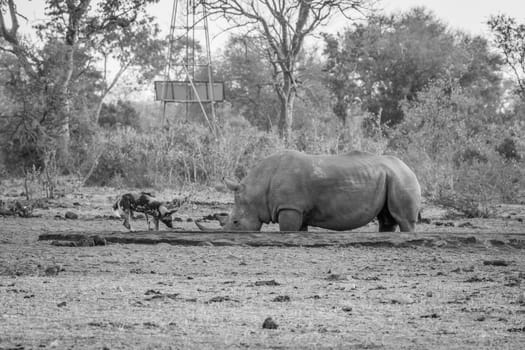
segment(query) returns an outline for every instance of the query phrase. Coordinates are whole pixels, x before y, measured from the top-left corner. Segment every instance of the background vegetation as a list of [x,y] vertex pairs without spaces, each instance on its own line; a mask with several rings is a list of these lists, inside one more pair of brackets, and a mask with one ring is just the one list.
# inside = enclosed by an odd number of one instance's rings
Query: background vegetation
[[[0,173],[2,177],[20,176],[45,182],[52,191],[56,176],[67,174],[77,176],[84,184],[136,187],[176,187],[192,183],[212,185],[227,175],[242,178],[250,167],[262,157],[286,147],[312,153],[334,154],[359,149],[381,154],[396,154],[415,169],[427,198],[459,209],[473,216],[489,216],[495,203],[523,201],[525,182],[525,96],[524,92],[525,26],[506,16],[492,16],[487,24],[492,37],[473,36],[450,28],[426,8],[415,8],[404,13],[388,14],[375,11],[362,22],[349,21],[345,30],[338,35],[324,34],[315,47],[304,45],[304,39],[315,32],[320,33],[319,24],[327,22],[334,11],[368,10],[368,1],[332,1],[333,8],[306,1],[289,2],[292,6],[281,19],[297,25],[289,32],[266,33],[260,23],[247,21],[242,8],[228,8],[228,15],[253,27],[232,33],[223,51],[214,56],[216,78],[225,82],[227,101],[217,106],[219,136],[211,135],[198,108],[170,106],[168,121],[162,121],[162,105],[131,97],[138,90],[152,89],[152,80],[163,72],[168,39],[162,38],[155,20],[146,14],[147,0],[104,2],[47,0],[47,22],[34,26],[35,37],[22,36],[18,30],[19,15],[13,0],[1,0],[0,30]],[[277,47],[274,41],[289,35],[290,46]],[[222,1],[210,1],[210,12],[225,7]],[[108,62],[117,68],[109,72]],[[307,21],[301,27],[296,19]]]

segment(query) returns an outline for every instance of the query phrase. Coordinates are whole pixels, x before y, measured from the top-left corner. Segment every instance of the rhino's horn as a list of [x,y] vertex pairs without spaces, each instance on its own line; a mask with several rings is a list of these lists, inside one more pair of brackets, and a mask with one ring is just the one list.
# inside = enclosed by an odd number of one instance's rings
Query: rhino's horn
[[225,178],[224,177],[224,182],[228,188],[229,189],[232,191],[237,191],[241,186],[238,182]]
[[203,225],[197,221],[195,221],[196,226],[202,231],[207,232],[215,232],[222,231],[222,229],[214,229],[208,228]]

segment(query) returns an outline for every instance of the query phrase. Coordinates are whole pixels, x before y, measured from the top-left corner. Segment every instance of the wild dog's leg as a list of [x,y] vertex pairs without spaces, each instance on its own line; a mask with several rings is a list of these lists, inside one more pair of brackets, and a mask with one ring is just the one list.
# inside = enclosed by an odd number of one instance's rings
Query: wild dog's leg
[[153,216],[153,218],[155,226],[155,230],[158,231],[159,231],[159,218],[157,216]]
[[147,223],[148,229],[149,232],[151,230],[150,225],[149,217],[147,213],[145,213]]
[[131,212],[130,210],[126,210],[124,214],[124,220],[123,224],[127,229],[131,231]]

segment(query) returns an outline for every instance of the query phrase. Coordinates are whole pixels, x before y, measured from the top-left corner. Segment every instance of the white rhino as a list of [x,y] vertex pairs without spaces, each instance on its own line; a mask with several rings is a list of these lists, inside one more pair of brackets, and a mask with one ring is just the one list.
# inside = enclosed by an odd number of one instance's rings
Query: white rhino
[[[226,186],[235,193],[235,204],[231,214],[222,221],[224,231],[259,231],[263,223],[279,223],[280,231],[306,231],[309,225],[332,230],[351,230],[365,225],[377,217],[379,224],[379,232],[395,231],[397,224],[401,231],[414,231],[420,208],[421,196],[420,186],[414,172],[399,159],[393,156],[379,156],[364,152],[356,151],[341,155],[308,155],[300,152],[287,150],[270,156],[261,161],[240,183],[225,179]],[[201,229],[206,230],[201,224],[196,223]]]

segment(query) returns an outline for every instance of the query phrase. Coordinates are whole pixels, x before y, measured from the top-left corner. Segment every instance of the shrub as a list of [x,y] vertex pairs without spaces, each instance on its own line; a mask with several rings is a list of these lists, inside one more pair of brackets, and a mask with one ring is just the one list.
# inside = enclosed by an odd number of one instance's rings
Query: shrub
[[109,185],[115,182],[134,187],[151,187],[166,185],[180,185],[192,182],[209,184],[228,176],[244,177],[249,169],[261,158],[283,147],[277,135],[259,131],[252,127],[238,125],[234,122],[229,122],[223,127],[219,138],[215,141],[206,129],[199,124],[184,122],[175,122],[169,129],[155,130],[148,133],[141,133],[129,128],[119,128],[105,133],[103,139],[104,151],[86,184],[93,185]]
[[445,90],[446,84],[439,82],[418,95],[418,100],[404,104],[405,120],[394,130],[391,145],[396,151],[415,171],[422,186],[423,193],[431,200],[453,207],[471,216],[491,216],[495,203],[508,202],[517,202],[524,184],[525,166],[516,159],[510,160],[494,148],[502,134],[500,126],[490,118],[492,112],[483,110],[483,101],[478,101],[469,94],[454,86]]
[[107,128],[113,128],[117,126],[126,127],[126,126],[131,127],[136,129],[140,129],[140,125],[139,114],[135,109],[130,102],[119,100],[118,99],[117,103],[103,104],[100,112],[100,116],[98,122],[100,126]]
[[518,152],[515,140],[509,137],[507,137],[496,147],[496,151],[503,157],[508,160],[514,160],[518,161],[522,158]]

